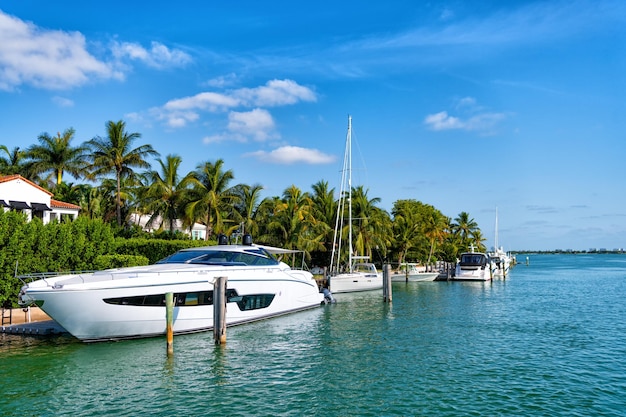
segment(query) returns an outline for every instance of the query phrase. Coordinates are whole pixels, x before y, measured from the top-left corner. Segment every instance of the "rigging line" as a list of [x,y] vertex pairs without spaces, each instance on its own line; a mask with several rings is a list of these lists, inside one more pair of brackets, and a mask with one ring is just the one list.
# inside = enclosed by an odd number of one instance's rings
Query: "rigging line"
[[368,171],[363,152],[359,146],[359,142],[357,137],[356,137],[354,128],[352,128],[351,131],[353,159],[354,160],[354,147],[356,146],[356,152],[359,162],[359,163],[355,169],[353,161],[352,171],[354,175],[354,173],[360,174],[361,172],[365,174],[362,178],[358,178],[353,184],[355,183],[360,185],[369,184],[368,175]]

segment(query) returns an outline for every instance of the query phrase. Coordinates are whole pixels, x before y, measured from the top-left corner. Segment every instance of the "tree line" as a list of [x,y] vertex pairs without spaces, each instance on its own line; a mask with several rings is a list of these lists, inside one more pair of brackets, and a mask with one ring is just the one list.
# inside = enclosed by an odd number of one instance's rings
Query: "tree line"
[[[207,238],[213,240],[218,233],[230,236],[242,230],[252,235],[257,243],[304,251],[311,265],[328,266],[339,202],[327,181],[321,180],[312,185],[310,191],[304,191],[293,185],[287,187],[280,196],[261,198],[262,184],[234,184],[235,176],[222,159],[200,162],[192,172],[184,173],[180,170],[182,159],[179,155],[169,154],[163,158],[150,144],[134,145],[141,137],[140,133],[127,131],[125,121],[107,121],[105,137],[97,136],[79,145],[73,145],[75,131],[72,127],[56,135],[42,133],[35,144],[23,149],[17,148],[9,149],[0,143],[0,175],[19,174],[51,191],[55,199],[81,206],[80,215],[112,224],[117,236],[131,236],[140,232],[130,219],[133,214],[150,215],[149,226],[174,234],[175,219],[181,220],[184,228],[190,228],[196,223],[204,224]],[[467,212],[462,212],[454,219],[447,217],[434,207],[414,199],[396,200],[390,213],[378,206],[380,198],[370,197],[368,189],[358,186],[352,189],[353,248],[360,255],[368,255],[376,263],[454,261],[459,253],[472,246],[478,250],[485,250],[483,236],[478,225]],[[86,182],[70,183],[63,181],[66,173]],[[157,169],[152,168],[148,158],[156,158]]]

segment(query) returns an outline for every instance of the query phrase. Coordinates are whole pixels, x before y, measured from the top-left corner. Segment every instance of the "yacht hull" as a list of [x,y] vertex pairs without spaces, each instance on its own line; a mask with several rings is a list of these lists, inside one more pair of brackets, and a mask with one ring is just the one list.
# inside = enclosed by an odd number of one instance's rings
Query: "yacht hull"
[[403,273],[397,273],[392,276],[392,282],[426,282],[433,281],[439,276],[439,272],[420,272],[418,273],[411,273],[407,275]]
[[335,275],[330,278],[330,289],[333,294],[342,293],[378,290],[383,288],[382,273],[369,274],[361,273],[355,272],[357,273],[348,273]]

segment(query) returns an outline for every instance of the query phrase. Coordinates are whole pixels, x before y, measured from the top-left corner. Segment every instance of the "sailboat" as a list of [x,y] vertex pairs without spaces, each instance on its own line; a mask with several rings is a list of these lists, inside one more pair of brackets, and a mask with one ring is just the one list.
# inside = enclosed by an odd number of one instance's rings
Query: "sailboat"
[[[356,256],[353,249],[352,224],[352,117],[348,116],[348,128],[342,173],[339,201],[334,232],[333,247],[331,257],[331,274],[329,280],[330,292],[335,293],[347,293],[382,289],[383,284],[382,273],[378,272],[374,264],[368,261],[370,257],[364,256]],[[343,225],[346,202],[348,203],[348,264],[342,271],[340,259],[343,237]]]
[[498,237],[498,211],[496,206],[495,229],[494,252],[488,254],[490,258],[495,267],[493,275],[496,277],[506,277],[509,273],[510,268],[511,264],[511,257],[499,246]]

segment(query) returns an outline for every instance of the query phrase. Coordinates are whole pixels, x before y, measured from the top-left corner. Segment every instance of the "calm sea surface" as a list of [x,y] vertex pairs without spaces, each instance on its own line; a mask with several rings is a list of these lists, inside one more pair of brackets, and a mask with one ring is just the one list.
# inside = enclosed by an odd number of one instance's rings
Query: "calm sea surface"
[[0,416],[212,416],[303,416],[622,416],[626,415],[626,255],[529,255],[529,266],[521,255],[509,278],[488,283],[431,282],[427,283],[393,283],[393,303],[383,303],[381,292],[338,295],[338,303],[309,311],[228,329],[226,347],[214,347],[212,332],[174,338],[174,357],[167,359],[165,338],[83,345],[65,336],[47,339],[0,335]]

